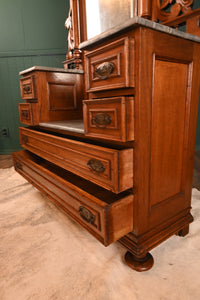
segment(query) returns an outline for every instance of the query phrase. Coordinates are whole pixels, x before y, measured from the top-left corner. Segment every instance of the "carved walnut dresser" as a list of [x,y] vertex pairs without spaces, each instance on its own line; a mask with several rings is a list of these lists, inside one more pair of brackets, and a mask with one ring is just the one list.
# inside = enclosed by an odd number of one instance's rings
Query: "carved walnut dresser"
[[[106,246],[118,241],[128,249],[124,259],[130,267],[138,271],[145,271],[153,266],[153,258],[149,251],[174,234],[185,236],[189,231],[189,225],[193,219],[191,213],[191,194],[195,137],[199,92],[200,65],[200,35],[199,21],[200,10],[191,10],[190,5],[192,1],[176,1],[170,13],[165,12],[166,0],[160,6],[160,1],[117,1],[125,6],[134,2],[134,15],[114,27],[110,26],[97,35],[87,38],[86,13],[88,6],[87,1],[72,0],[66,26],[69,31],[69,50],[63,69],[41,67],[35,66],[20,73],[21,98],[26,102],[19,104],[20,121],[28,127],[20,127],[20,139],[23,150],[13,154],[15,169],[64,211]],[[176,27],[179,23],[187,22],[187,33],[181,32],[173,28],[154,22],[159,19],[164,23]],[[106,1],[98,0],[100,4]]]

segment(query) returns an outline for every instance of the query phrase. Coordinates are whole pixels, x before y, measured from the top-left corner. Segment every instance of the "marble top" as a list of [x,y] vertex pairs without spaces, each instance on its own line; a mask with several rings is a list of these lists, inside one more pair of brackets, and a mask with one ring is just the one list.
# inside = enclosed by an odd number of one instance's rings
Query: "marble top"
[[177,30],[168,26],[164,25],[136,16],[128,20],[122,24],[118,26],[114,27],[107,31],[97,36],[86,41],[81,43],[79,46],[80,49],[86,49],[96,44],[117,34],[118,33],[125,31],[128,29],[132,29],[141,26],[153,29],[162,32],[175,36],[179,37],[196,42],[200,43],[200,37],[196,36],[192,34],[186,33],[179,30]]
[[19,71],[19,75],[23,75],[32,71],[42,71],[57,72],[68,73],[79,74],[83,74],[84,72],[83,70],[73,69],[67,69],[67,70],[63,68],[48,67],[42,66],[35,66],[31,67],[20,72]]
[[43,123],[39,123],[39,125],[46,128],[57,129],[65,131],[67,131],[84,134],[84,129],[83,120],[66,120],[62,121],[55,121]]

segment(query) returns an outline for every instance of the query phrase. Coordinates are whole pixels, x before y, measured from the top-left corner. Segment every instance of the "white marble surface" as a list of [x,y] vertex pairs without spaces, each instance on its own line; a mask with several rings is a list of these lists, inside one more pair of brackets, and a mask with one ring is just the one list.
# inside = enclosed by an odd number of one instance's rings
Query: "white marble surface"
[[86,49],[92,45],[93,45],[118,33],[124,31],[128,29],[132,29],[141,26],[149,28],[165,33],[179,37],[196,42],[200,43],[200,37],[187,33],[174,29],[168,26],[164,25],[139,17],[133,17],[122,24],[118,26],[114,27],[107,31],[91,39],[80,44],[79,47],[81,49]]
[[48,67],[42,66],[33,66],[31,67],[20,72],[19,71],[19,75],[23,75],[30,72],[35,71],[39,71],[56,72],[68,73],[75,74],[83,74],[84,72],[83,70],[73,69],[69,69],[67,70],[63,68]]
[[53,129],[57,129],[67,131],[84,134],[84,129],[83,120],[67,120],[65,121],[58,121],[42,123],[39,123],[40,126]]

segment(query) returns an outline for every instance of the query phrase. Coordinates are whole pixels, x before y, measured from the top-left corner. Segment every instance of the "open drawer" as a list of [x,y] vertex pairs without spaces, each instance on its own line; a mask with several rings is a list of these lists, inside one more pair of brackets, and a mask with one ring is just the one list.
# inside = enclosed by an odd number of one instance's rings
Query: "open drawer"
[[22,147],[39,156],[67,170],[116,193],[119,193],[133,187],[133,149],[130,148],[126,149],[116,149],[99,146],[80,141],[75,140],[41,132],[36,130],[24,128],[20,128],[20,139]]
[[13,157],[15,169],[32,184],[42,192],[46,194],[50,200],[51,200],[76,221],[86,229],[102,243],[106,246],[112,243],[132,231],[133,227],[133,195],[127,191],[117,195],[83,179],[46,161],[27,151],[23,150],[18,152],[13,153]]

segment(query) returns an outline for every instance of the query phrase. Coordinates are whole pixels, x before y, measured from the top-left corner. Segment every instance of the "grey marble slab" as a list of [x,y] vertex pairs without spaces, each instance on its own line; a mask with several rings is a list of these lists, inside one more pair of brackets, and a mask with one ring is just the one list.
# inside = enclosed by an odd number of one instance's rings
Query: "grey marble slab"
[[57,129],[65,131],[67,131],[84,134],[84,129],[83,120],[68,120],[64,121],[56,121],[43,123],[39,123],[40,126],[53,129]]
[[40,66],[35,66],[31,67],[20,72],[19,71],[19,75],[23,75],[32,71],[40,71],[57,72],[67,73],[76,74],[83,74],[84,72],[83,70],[73,69],[69,69],[67,70],[63,68],[48,67]]
[[86,49],[111,37],[119,33],[127,30],[128,29],[133,29],[138,27],[141,26],[149,28],[165,33],[175,36],[179,37],[196,42],[200,43],[200,37],[174,29],[168,26],[164,25],[139,17],[133,17],[122,24],[118,26],[114,27],[107,31],[97,36],[86,41],[81,43],[79,46],[80,49]]

